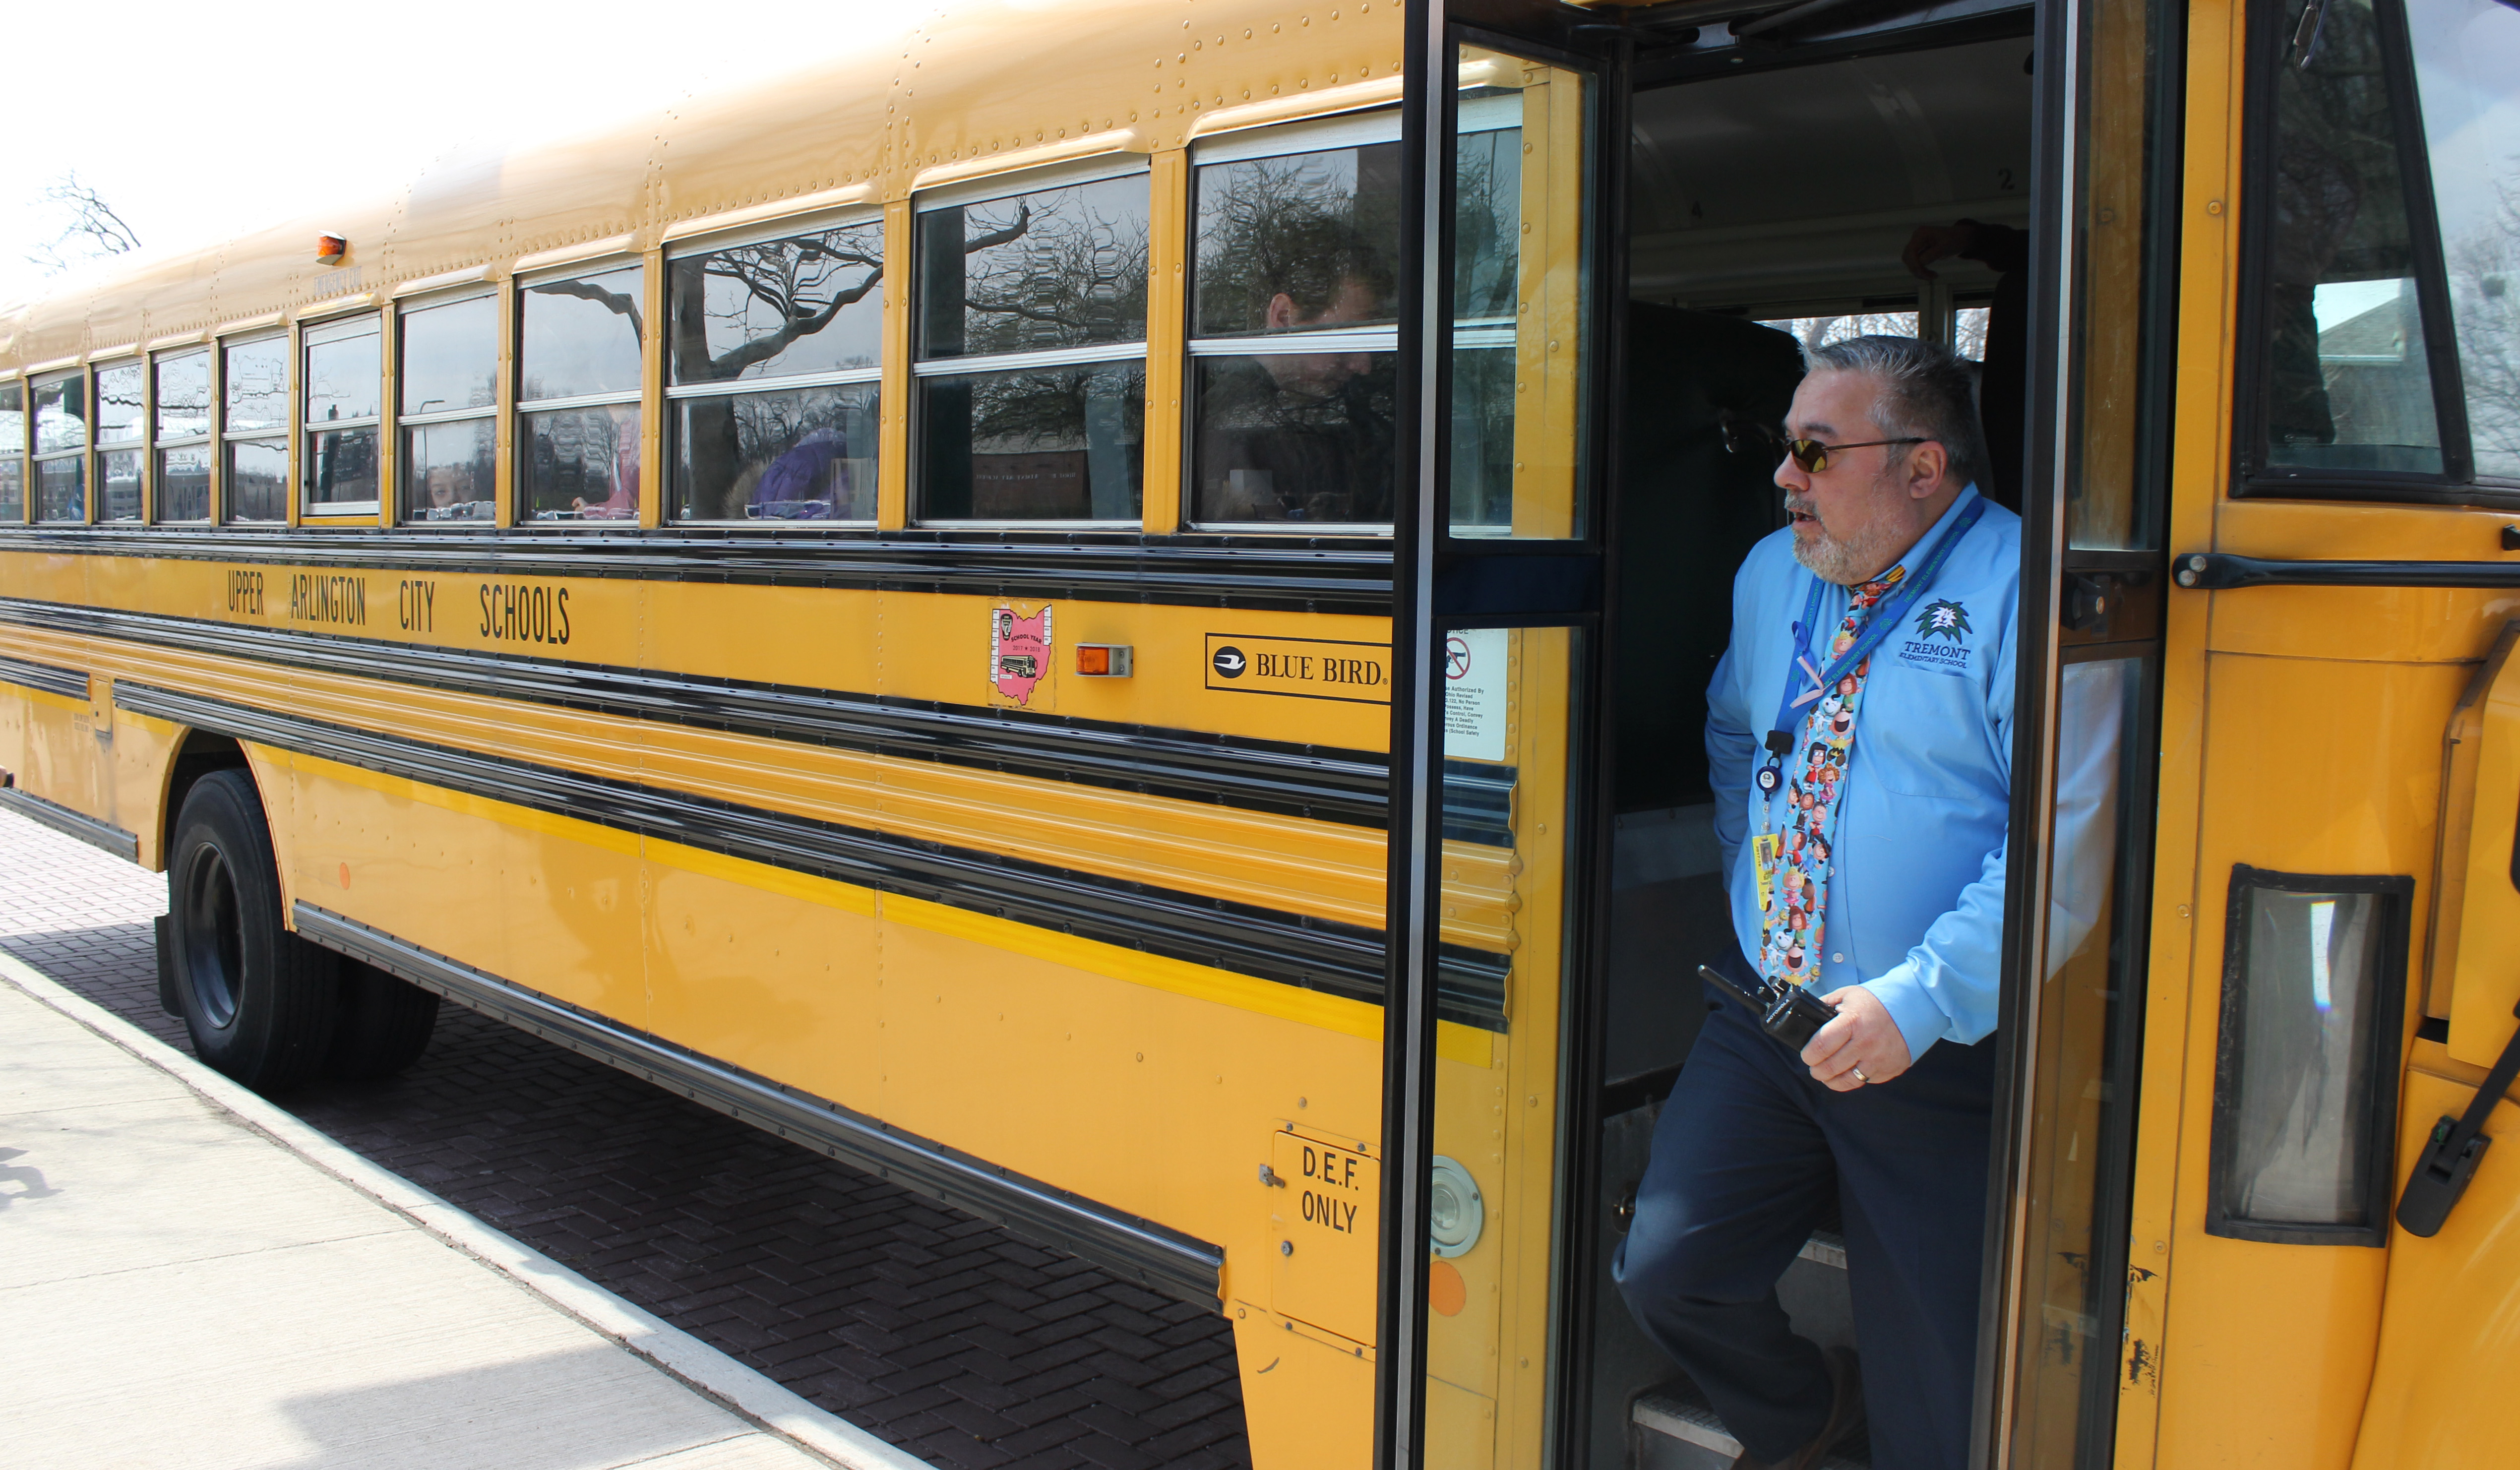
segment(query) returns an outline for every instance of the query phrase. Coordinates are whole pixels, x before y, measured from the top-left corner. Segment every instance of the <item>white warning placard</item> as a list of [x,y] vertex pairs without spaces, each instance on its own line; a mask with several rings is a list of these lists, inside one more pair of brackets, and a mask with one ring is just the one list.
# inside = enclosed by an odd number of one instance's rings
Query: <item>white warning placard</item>
[[1444,706],[1445,757],[1500,763],[1507,759],[1508,629],[1459,630],[1445,636],[1444,652],[1445,702]]

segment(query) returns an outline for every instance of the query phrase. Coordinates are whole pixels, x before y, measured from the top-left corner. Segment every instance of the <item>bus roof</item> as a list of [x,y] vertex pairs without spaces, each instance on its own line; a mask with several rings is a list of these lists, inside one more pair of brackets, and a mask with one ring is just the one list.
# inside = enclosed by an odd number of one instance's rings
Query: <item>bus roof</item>
[[[98,270],[31,303],[0,307],[0,373],[41,367],[256,322],[330,311],[439,277],[491,279],[579,253],[643,250],[692,227],[813,207],[896,200],[940,183],[1076,156],[1183,148],[1193,134],[1397,100],[1404,13],[1397,0],[1344,0],[1289,11],[1247,0],[960,0],[888,40],[741,91],[674,102],[609,130],[505,154],[459,156],[430,167],[390,196],[251,233],[208,249],[159,254]],[[338,265],[317,263],[317,235],[343,236],[349,250]]]

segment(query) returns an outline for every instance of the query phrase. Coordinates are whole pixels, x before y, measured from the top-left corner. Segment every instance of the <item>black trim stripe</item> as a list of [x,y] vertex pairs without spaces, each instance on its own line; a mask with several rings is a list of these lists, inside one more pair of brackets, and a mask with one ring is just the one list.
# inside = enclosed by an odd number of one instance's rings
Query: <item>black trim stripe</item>
[[1390,549],[1388,539],[1204,536],[1150,537],[1129,533],[759,532],[695,528],[605,531],[279,531],[27,527],[0,530],[0,552],[199,559],[253,564],[305,564],[503,578],[618,578],[909,591],[984,596],[1390,615]]
[[292,913],[298,934],[318,944],[369,963],[463,1004],[640,1077],[724,1113],[991,1222],[1061,1248],[1162,1294],[1211,1310],[1220,1308],[1224,1248],[898,1130],[878,1120],[703,1057],[405,942],[300,900]]
[[[470,794],[862,886],[944,904],[1186,961],[1377,1003],[1384,988],[1383,937],[1380,931],[870,830],[324,723],[136,683],[116,682],[116,706],[189,726]],[[1508,956],[1447,946],[1440,1007],[1448,1020],[1502,1031]]]
[[88,843],[127,862],[138,861],[138,839],[134,833],[16,788],[0,787],[0,808],[6,808],[56,830]]
[[2182,589],[2216,591],[2264,586],[2298,586],[2406,588],[2506,589],[2520,587],[2520,562],[2446,561],[2298,560],[2262,558],[2227,554],[2188,554],[2174,557],[2175,579]]
[[[803,688],[520,657],[0,598],[0,622],[261,662],[334,675],[415,685],[489,698],[511,699],[949,764],[1382,829],[1385,823],[1387,765],[1380,753],[1221,736],[1010,710],[865,696]],[[1509,846],[1500,796],[1464,818],[1464,839]]]
[[0,656],[0,683],[13,684],[81,700],[90,699],[91,692],[88,675],[77,671],[53,665]]

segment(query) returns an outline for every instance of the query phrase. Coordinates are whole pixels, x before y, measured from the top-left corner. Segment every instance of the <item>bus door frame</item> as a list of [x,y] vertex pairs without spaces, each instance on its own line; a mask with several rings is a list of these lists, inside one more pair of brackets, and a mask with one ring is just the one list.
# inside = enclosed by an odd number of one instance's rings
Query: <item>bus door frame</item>
[[[1622,360],[1626,245],[1626,168],[1605,165],[1598,145],[1588,154],[1585,200],[1584,408],[1576,497],[1584,512],[1577,536],[1546,542],[1450,536],[1448,433],[1453,237],[1454,46],[1483,43],[1587,74],[1590,139],[1626,138],[1633,44],[1617,11],[1597,14],[1544,0],[1411,0],[1404,57],[1400,362],[1394,537],[1391,775],[1386,917],[1382,1221],[1376,1324],[1374,1465],[1399,1470],[1423,1466],[1429,1250],[1442,845],[1442,712],[1430,682],[1440,639],[1458,627],[1573,627],[1588,634],[1569,690],[1580,740],[1567,806],[1586,821],[1570,838],[1558,1160],[1560,1208],[1592,1187],[1593,1150],[1566,1145],[1598,1131],[1598,1010],[1608,913],[1609,824],[1602,821],[1606,737],[1599,636],[1613,592],[1606,541],[1620,408],[1610,391]],[[1589,1302],[1568,1287],[1583,1231],[1562,1215],[1552,1340],[1589,1339]],[[1559,1353],[1548,1375],[1552,1405],[1579,1386],[1582,1355]],[[1573,1430],[1559,1412],[1549,1436],[1552,1459],[1561,1457]]]
[[[1378,1470],[1416,1470],[1423,1464],[1442,801],[1441,708],[1427,678],[1438,640],[1457,626],[1578,627],[1593,635],[1571,690],[1584,755],[1569,801],[1583,822],[1568,862],[1566,975],[1549,1458],[1573,1465],[1589,1416],[1569,1411],[1588,1383],[1599,1114],[1600,1019],[1608,919],[1610,699],[1603,677],[1617,574],[1605,545],[1616,512],[1627,267],[1626,137],[1641,36],[1622,13],[1530,0],[1411,0],[1404,60],[1400,365],[1393,591],[1391,786],[1386,951],[1382,1214],[1376,1327],[1374,1462]],[[1589,74],[1592,138],[1585,205],[1589,271],[1580,535],[1548,543],[1449,536],[1448,415],[1455,44],[1485,43]],[[2080,44],[2099,0],[2034,0],[2033,270],[2023,546],[2014,764],[1994,1140],[1971,1465],[1993,1470],[2009,1456],[2024,1230],[2023,1164],[2033,1128],[2026,1116],[2043,1060],[2024,1032],[2024,977],[2039,974],[2052,854],[2057,691],[2065,647],[2058,617],[2068,561],[2062,520],[2078,356],[2071,323],[2081,291],[2072,224],[2088,59]],[[2149,801],[2140,826],[2118,841],[2149,852]],[[2103,1226],[2124,1236],[2124,1188]],[[2131,1173],[2131,1154],[2108,1167]]]

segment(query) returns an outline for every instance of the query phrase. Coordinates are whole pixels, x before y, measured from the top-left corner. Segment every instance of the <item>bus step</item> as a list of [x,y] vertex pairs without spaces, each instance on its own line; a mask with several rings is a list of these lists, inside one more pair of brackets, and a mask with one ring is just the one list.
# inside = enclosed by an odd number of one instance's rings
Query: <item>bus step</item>
[[[1729,1470],[1743,1449],[1689,1381],[1682,1377],[1642,1395],[1633,1405],[1631,1442],[1633,1448],[1630,1470]],[[1822,1459],[1816,1470],[1869,1470],[1868,1446],[1860,1438]]]

